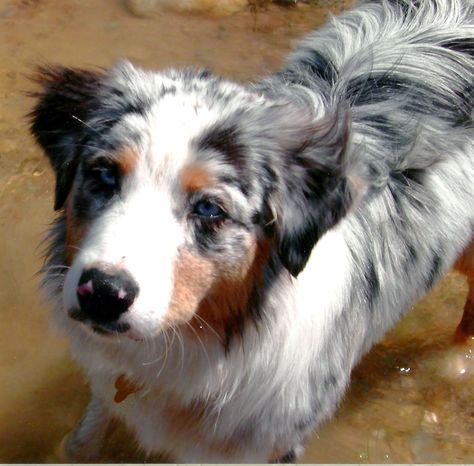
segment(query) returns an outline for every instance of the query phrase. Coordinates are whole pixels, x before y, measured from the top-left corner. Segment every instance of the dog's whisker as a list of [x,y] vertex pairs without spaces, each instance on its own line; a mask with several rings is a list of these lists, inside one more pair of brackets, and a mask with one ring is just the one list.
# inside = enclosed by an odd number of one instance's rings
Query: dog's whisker
[[168,358],[169,351],[171,344],[169,341],[169,338],[166,332],[162,335],[164,336],[165,346],[165,351],[163,361],[161,366],[158,372],[154,375],[155,381],[159,379],[166,365]]
[[193,317],[194,318],[206,326],[221,343],[222,343],[222,338],[212,326],[202,317],[197,313],[195,313]]
[[77,121],[81,124],[88,129],[92,130],[94,132],[99,136],[101,136],[101,133],[78,117],[78,116],[71,114],[70,117]]
[[65,248],[74,250],[80,252],[83,250],[80,246],[71,244],[67,244],[65,247]]
[[180,346],[180,362],[181,360],[180,369],[180,374],[182,374],[184,369],[185,354],[184,339],[181,333],[181,328],[177,326],[173,326],[173,329],[176,333]]
[[50,278],[64,278],[64,274],[60,273],[48,273],[47,277]]
[[209,368],[212,368],[211,360],[210,359],[209,354],[206,347],[201,338],[194,328],[189,322],[185,322],[186,326],[191,330],[196,337],[206,358]]

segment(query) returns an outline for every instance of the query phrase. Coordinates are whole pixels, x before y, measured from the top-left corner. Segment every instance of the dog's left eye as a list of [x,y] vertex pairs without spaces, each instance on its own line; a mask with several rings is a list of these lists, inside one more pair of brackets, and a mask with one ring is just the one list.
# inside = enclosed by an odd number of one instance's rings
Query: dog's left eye
[[224,217],[225,213],[221,207],[215,203],[208,200],[201,200],[194,205],[193,213],[194,213],[200,217],[205,219],[214,220],[222,219]]

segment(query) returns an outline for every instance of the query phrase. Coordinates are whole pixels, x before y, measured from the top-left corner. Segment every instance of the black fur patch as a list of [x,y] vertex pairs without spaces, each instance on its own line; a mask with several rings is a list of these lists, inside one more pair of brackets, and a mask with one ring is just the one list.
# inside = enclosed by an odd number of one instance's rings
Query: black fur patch
[[81,132],[85,128],[82,122],[95,104],[95,100],[103,78],[102,74],[88,71],[58,67],[44,67],[39,69],[37,74],[33,79],[42,86],[42,91],[30,94],[40,100],[30,115],[32,133],[51,159],[54,168],[58,169],[62,162],[56,153],[59,141],[69,135]]
[[318,51],[313,49],[305,49],[305,56],[295,63],[299,66],[295,67],[291,66],[280,71],[275,75],[286,84],[292,84],[304,86],[311,88],[315,86],[315,79],[320,79],[320,87],[326,84],[331,87],[338,79],[338,74],[337,70],[331,61]]
[[411,244],[407,244],[407,247],[408,257],[411,264],[416,264],[418,261],[418,257],[419,255],[417,251],[413,245]]
[[[42,91],[31,94],[40,100],[29,117],[31,121],[31,132],[46,153],[57,175],[55,205],[56,211],[62,207],[71,188],[80,157],[86,152],[99,149],[104,142],[103,135],[126,114],[133,112],[143,114],[147,106],[146,102],[129,102],[121,90],[112,88],[106,90],[116,101],[116,106],[111,105],[103,106],[99,98],[99,93],[104,87],[103,81],[105,76],[103,73],[58,67],[40,68],[34,80],[42,86]],[[94,115],[94,124],[92,128],[86,121]]]
[[77,157],[78,141],[82,139],[87,128],[84,123],[87,115],[95,105],[95,100],[103,75],[87,71],[70,69],[58,67],[39,68],[38,74],[33,79],[42,86],[43,90],[31,95],[39,99],[38,103],[30,115],[32,133],[47,155],[57,175],[54,210],[61,209],[70,190],[78,163]]
[[[280,253],[283,263],[292,275],[296,277],[304,268],[314,246],[317,241],[328,229],[337,224],[347,211],[352,201],[351,193],[346,180],[340,180],[340,183],[330,191],[325,191],[324,186],[324,181],[317,185],[313,186],[314,191],[305,193],[301,203],[302,204],[301,213],[302,217],[299,223],[295,222],[291,231],[281,237]],[[320,177],[315,174],[313,181]]]
[[296,460],[296,454],[294,450],[291,450],[286,453],[286,454],[275,461],[274,462],[274,463],[279,464],[291,464],[295,462]]
[[366,283],[367,283],[366,296],[370,309],[372,309],[375,299],[379,296],[380,292],[380,283],[377,272],[375,268],[375,264],[373,260],[369,259],[364,272]]
[[300,147],[293,150],[286,158],[288,164],[284,173],[286,193],[282,212],[283,224],[280,228],[280,257],[283,264],[293,276],[297,276],[303,269],[317,240],[328,230],[337,224],[346,213],[352,201],[352,193],[345,175],[345,158],[349,134],[349,121],[347,115],[334,114],[314,129],[309,140],[304,141]]
[[[409,17],[415,14],[420,7],[422,2],[428,3],[433,0],[386,0],[391,4],[399,8],[402,13],[404,17]],[[435,8],[437,3],[434,3]]]
[[388,73],[373,73],[370,75],[366,75],[357,77],[348,82],[346,90],[346,98],[352,105],[357,106],[368,104],[374,104],[383,102],[392,98],[398,97],[402,94],[410,95],[416,92],[416,83],[401,78]]
[[232,184],[237,184],[239,188],[244,194],[248,194],[249,186],[247,179],[244,174],[247,166],[247,162],[245,146],[240,142],[238,129],[232,125],[219,124],[210,128],[201,136],[197,142],[197,147],[199,151],[212,150],[218,152],[221,157],[228,163],[235,167],[239,177],[232,180]]
[[389,187],[394,201],[397,214],[400,220],[405,221],[406,217],[405,209],[403,205],[404,202],[409,202],[411,206],[422,211],[425,207],[422,197],[419,195],[422,191],[420,187],[424,181],[424,177],[426,173],[424,169],[419,169],[415,168],[401,171],[394,171],[390,173]]
[[408,187],[416,185],[422,185],[424,177],[426,173],[425,169],[412,168],[401,171],[394,171],[390,174],[393,179],[399,184],[405,187]]
[[314,49],[304,49],[304,57],[306,58],[300,60],[300,65],[307,69],[310,74],[318,77],[332,85],[337,81],[338,75],[337,71],[333,63],[320,52]]
[[474,97],[474,81],[462,90],[455,92],[456,97],[443,93],[437,93],[432,89],[427,89],[425,84],[398,76],[392,72],[373,73],[369,75],[359,76],[349,81],[346,88],[345,97],[354,107],[391,101],[399,103],[400,108],[412,115],[436,115],[450,122],[453,127],[465,125],[473,120],[471,115]]
[[442,42],[442,46],[448,49],[459,53],[466,54],[474,58],[474,39],[470,38],[458,38],[458,39]]
[[442,258],[439,252],[434,252],[433,255],[431,267],[427,275],[425,285],[427,290],[431,289],[437,279],[439,278],[442,265]]
[[360,118],[360,121],[364,123],[377,130],[380,137],[384,138],[389,144],[393,144],[398,147],[401,145],[406,145],[408,141],[406,141],[406,131],[402,128],[395,124],[391,123],[388,116],[379,114],[367,114],[369,115]]
[[226,161],[234,165],[240,169],[244,168],[246,164],[246,160],[244,146],[239,142],[238,135],[238,129],[233,126],[226,126],[216,125],[206,131],[204,135],[201,136],[198,142],[198,149],[205,150],[211,149],[216,151],[225,156]]
[[470,84],[466,85],[462,91],[457,93],[458,96],[463,105],[459,105],[458,113],[458,117],[455,122],[455,126],[466,127],[472,127],[474,124],[472,116],[473,112],[474,104],[474,78]]

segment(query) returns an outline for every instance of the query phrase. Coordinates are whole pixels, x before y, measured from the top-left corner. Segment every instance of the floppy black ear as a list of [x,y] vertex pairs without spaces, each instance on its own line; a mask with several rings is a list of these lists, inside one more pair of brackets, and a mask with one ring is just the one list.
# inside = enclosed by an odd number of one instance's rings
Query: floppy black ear
[[61,209],[71,188],[78,161],[76,153],[78,142],[82,139],[86,129],[85,120],[92,109],[99,89],[102,76],[98,73],[75,69],[59,67],[41,67],[33,79],[41,86],[43,90],[30,94],[39,100],[29,116],[31,123],[31,132],[48,157],[56,173],[55,210]]
[[303,270],[318,239],[328,230],[337,224],[347,212],[352,202],[353,196],[351,185],[346,174],[347,165],[346,158],[350,136],[350,121],[348,111],[343,110],[330,115],[310,126],[299,130],[300,140],[295,148],[284,156],[283,195],[278,206],[279,255],[283,265],[296,277]]

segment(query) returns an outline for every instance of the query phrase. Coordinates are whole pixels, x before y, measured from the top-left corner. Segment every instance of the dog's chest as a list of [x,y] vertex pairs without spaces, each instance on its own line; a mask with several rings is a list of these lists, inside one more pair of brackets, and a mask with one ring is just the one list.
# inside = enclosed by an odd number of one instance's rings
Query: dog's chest
[[216,427],[219,423],[220,414],[211,401],[197,398],[187,403],[182,400],[178,394],[166,390],[161,386],[147,387],[139,382],[128,377],[124,374],[106,376],[92,381],[95,393],[100,392],[100,396],[105,398],[115,416],[120,418],[133,429],[140,440],[140,444],[151,452],[162,449],[180,451],[190,444],[201,444],[214,454],[227,456],[237,450],[241,440],[233,437],[223,440],[216,432],[224,432],[220,427],[216,431]]

